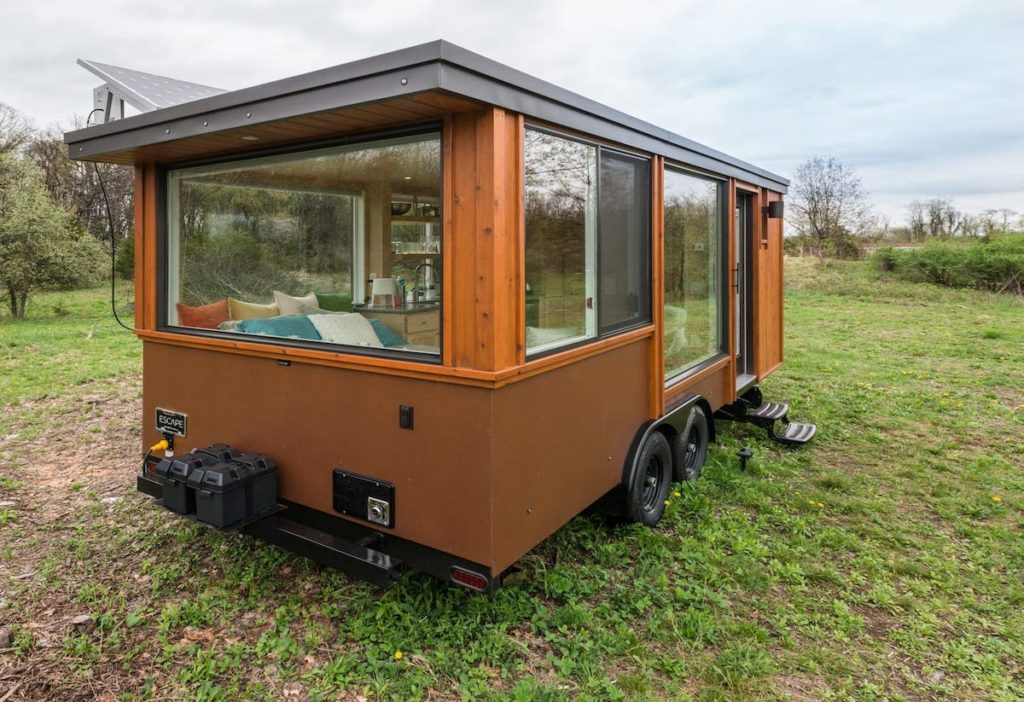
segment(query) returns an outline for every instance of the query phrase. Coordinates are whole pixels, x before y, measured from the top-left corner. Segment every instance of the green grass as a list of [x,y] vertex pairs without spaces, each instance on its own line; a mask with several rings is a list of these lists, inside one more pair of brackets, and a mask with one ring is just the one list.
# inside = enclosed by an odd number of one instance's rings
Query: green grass
[[[108,286],[83,291],[38,293],[29,298],[26,320],[13,321],[5,308],[0,309],[0,405],[63,395],[73,388],[103,378],[110,378],[141,370],[140,345],[131,333],[120,327],[111,316]],[[133,325],[132,313],[118,308],[125,324]],[[117,292],[119,301],[123,299],[126,289],[122,283]]]
[[[0,522],[1,623],[13,624],[13,647],[0,653],[0,696],[6,670],[23,669],[21,693],[32,699],[90,698],[104,690],[119,699],[271,700],[302,699],[684,700],[805,699],[863,700],[962,699],[1007,700],[1024,698],[1024,323],[1024,306],[1018,298],[880,279],[866,263],[819,265],[800,260],[787,262],[786,365],[763,385],[768,398],[790,400],[795,419],[818,422],[821,432],[810,447],[787,451],[750,427],[722,424],[702,479],[678,486],[660,527],[610,526],[594,514],[578,517],[521,560],[519,572],[493,597],[473,596],[414,573],[387,594],[247,538],[223,535],[173,517],[131,491],[130,470],[112,473],[124,486],[75,472],[50,499],[69,503],[69,515],[39,520],[46,508],[33,504],[34,463],[43,459],[20,443],[25,424],[46,427],[46,417],[6,420],[19,436],[0,445],[0,498],[18,502]],[[0,335],[18,334],[25,345],[6,349],[5,381],[22,398],[57,398],[37,405],[53,413],[72,382],[85,394],[138,373],[138,342],[101,322],[90,342],[70,318],[0,324]],[[50,368],[61,380],[50,383],[24,354],[35,345],[35,359],[79,355],[79,371]],[[93,626],[79,629],[53,624],[81,611],[92,615]],[[747,472],[740,472],[734,454],[743,445],[755,450]],[[22,456],[15,468],[4,468],[4,451]],[[69,304],[91,305],[89,294],[68,296]],[[112,506],[101,501],[104,491],[124,498]]]

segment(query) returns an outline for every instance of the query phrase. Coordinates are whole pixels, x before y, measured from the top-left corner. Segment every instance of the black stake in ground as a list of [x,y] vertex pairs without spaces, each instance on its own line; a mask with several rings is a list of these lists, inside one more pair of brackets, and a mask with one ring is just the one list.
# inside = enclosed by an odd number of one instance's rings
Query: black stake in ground
[[752,457],[753,453],[748,447],[744,447],[736,454],[740,460],[740,467],[742,471],[746,470],[748,460]]

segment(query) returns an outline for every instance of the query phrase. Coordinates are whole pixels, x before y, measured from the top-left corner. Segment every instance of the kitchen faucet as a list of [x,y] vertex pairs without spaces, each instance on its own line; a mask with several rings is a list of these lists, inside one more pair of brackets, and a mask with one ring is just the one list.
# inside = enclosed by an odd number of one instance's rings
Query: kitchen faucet
[[417,302],[423,291],[427,286],[426,274],[423,278],[423,288],[419,287],[420,271],[426,268],[430,270],[434,276],[438,275],[436,269],[432,263],[426,261],[416,266],[413,276],[413,282],[414,286],[413,290],[414,296],[414,302]]

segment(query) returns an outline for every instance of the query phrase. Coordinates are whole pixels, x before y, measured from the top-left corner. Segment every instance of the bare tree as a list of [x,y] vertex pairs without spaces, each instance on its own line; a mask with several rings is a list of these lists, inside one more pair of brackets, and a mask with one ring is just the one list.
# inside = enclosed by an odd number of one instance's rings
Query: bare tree
[[982,212],[977,219],[979,225],[980,233],[987,237],[999,232],[1008,232],[1013,231],[1018,228],[1024,229],[1024,216],[1018,220],[1018,213],[1010,209],[1004,208],[999,209],[989,209]]
[[789,199],[792,214],[789,223],[800,236],[806,239],[811,249],[821,257],[859,258],[861,247],[855,237],[862,236],[872,228],[873,221],[871,204],[868,194],[854,169],[833,157],[814,156],[797,168]]
[[950,238],[956,236],[976,236],[983,223],[956,208],[950,199],[933,198],[925,201],[915,200],[908,205],[908,219],[913,241],[919,241],[929,238]]
[[16,109],[4,103],[0,103],[0,154],[16,152],[28,144],[34,135],[35,131],[32,121],[25,115]]
[[27,153],[42,171],[46,187],[56,202],[75,215],[85,228],[98,240],[109,242],[111,238],[107,216],[107,206],[99,180],[101,176],[110,205],[114,228],[114,241],[119,242],[131,237],[134,217],[133,202],[134,174],[131,167],[112,164],[95,164],[71,160],[58,129],[41,135],[26,147]]

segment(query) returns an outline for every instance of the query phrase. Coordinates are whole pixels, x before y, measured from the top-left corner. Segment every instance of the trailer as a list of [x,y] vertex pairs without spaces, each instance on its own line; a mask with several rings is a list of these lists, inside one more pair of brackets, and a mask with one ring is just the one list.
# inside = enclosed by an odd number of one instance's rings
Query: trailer
[[[788,420],[784,403],[763,403],[758,384],[783,362],[782,252],[784,178],[443,41],[438,41],[234,92],[82,60],[81,64],[106,82],[94,91],[99,123],[64,135],[73,159],[135,166],[135,332],[143,346],[143,451],[138,488],[189,519],[249,534],[387,587],[411,567],[473,590],[493,592],[518,559],[582,511],[594,505],[630,520],[657,525],[673,481],[698,478],[719,418],[755,422],[784,444],[806,443],[816,428]],[[126,102],[141,113],[124,117]]]

